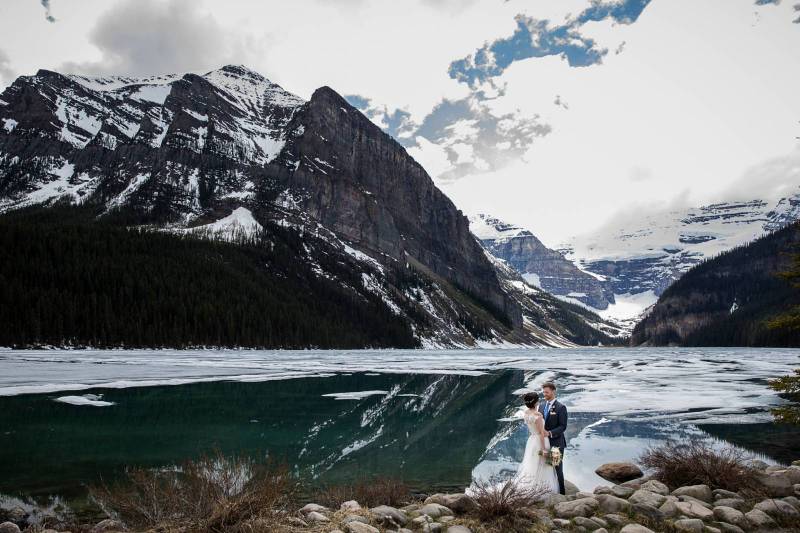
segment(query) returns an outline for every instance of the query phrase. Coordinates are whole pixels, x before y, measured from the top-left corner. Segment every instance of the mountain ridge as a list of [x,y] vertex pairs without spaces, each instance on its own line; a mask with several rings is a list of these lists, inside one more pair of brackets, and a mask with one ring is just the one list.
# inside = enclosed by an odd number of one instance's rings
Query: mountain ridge
[[[469,346],[478,344],[559,345],[616,341],[590,324],[598,322],[550,301],[543,292],[517,289],[486,256],[469,229],[469,222],[407,151],[329,87],[320,87],[307,102],[242,66],[228,66],[206,73],[137,78],[87,78],[42,71],[36,76],[18,78],[0,97],[0,210],[7,211],[34,205],[72,204],[96,210],[99,216],[131,227],[148,226],[174,232],[214,232],[240,224],[245,231],[261,231],[275,224],[305,239],[305,259],[320,276],[337,276],[321,267],[336,256],[349,265],[355,257],[363,286],[376,294],[408,324],[422,344],[432,346]],[[544,317],[555,310],[570,317],[574,327]]]

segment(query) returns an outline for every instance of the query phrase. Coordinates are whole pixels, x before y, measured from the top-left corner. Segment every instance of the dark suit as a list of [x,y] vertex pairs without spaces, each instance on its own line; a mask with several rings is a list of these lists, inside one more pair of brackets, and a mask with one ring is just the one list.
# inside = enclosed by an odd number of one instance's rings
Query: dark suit
[[[550,443],[551,447],[557,447],[561,450],[563,458],[566,446],[566,441],[565,432],[567,428],[568,418],[567,408],[556,399],[545,420],[545,430],[551,432]],[[555,467],[559,485],[560,493],[565,495],[565,486],[563,472],[563,459],[562,463]],[[539,412],[544,415],[547,401],[540,401]]]

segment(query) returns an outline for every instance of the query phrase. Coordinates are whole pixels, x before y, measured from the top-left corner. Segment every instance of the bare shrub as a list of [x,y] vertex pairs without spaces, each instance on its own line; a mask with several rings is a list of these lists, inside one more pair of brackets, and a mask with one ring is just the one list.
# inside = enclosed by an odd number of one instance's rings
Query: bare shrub
[[159,470],[138,468],[127,469],[126,479],[111,486],[103,485],[90,489],[91,496],[106,513],[119,519],[132,528],[182,528],[194,531],[235,531],[244,523],[258,519],[262,522],[272,522],[287,514],[293,505],[298,486],[285,465],[259,464],[247,457],[226,457],[218,453],[192,461],[188,461],[176,468]]
[[319,488],[314,496],[314,501],[322,505],[336,509],[345,501],[354,500],[363,506],[372,507],[383,505],[398,506],[406,504],[411,500],[411,488],[401,480],[388,477],[377,477],[360,479],[346,485],[324,485]]
[[651,470],[654,477],[674,489],[681,486],[705,484],[713,488],[718,488],[738,492],[743,491],[757,493],[760,487],[758,480],[758,471],[747,464],[747,456],[741,451],[731,447],[715,449],[705,442],[678,443],[670,441],[665,444],[647,449],[639,458],[639,463]]
[[492,524],[499,531],[530,531],[538,518],[533,509],[549,491],[544,488],[534,487],[533,488],[521,486],[512,480],[503,482],[489,481],[479,481],[474,483],[471,489],[471,496],[476,505],[473,514],[482,522]]

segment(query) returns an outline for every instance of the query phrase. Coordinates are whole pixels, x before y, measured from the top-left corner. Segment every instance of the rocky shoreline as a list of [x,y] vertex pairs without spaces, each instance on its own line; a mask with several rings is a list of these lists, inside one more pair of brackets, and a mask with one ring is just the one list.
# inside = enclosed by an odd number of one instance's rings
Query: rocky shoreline
[[[742,494],[705,484],[671,487],[645,474],[633,463],[608,463],[597,469],[597,473],[612,484],[597,487],[591,492],[584,492],[568,482],[568,495],[549,494],[536,504],[521,511],[528,519],[508,530],[496,521],[480,517],[480,500],[464,493],[423,495],[403,506],[380,505],[367,508],[352,500],[344,502],[336,509],[310,502],[293,513],[286,513],[277,523],[255,518],[236,527],[233,531],[267,532],[360,533],[474,533],[508,531],[543,533],[591,532],[598,533],[655,533],[662,532],[711,533],[790,532],[800,531],[800,460],[787,467],[771,466],[759,461],[750,461],[761,487],[758,491]],[[27,514],[20,509],[1,512],[0,533],[65,533],[61,530],[27,524]],[[96,524],[75,527],[70,533],[108,533],[129,530],[120,522],[110,518]],[[151,533],[158,531],[195,531],[188,528],[156,528],[145,530]]]

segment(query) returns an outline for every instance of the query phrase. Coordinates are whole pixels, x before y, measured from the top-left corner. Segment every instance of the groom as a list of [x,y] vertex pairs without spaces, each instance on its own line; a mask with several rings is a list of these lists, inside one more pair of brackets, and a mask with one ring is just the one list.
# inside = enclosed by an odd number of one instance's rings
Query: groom
[[550,440],[551,447],[558,447],[562,454],[562,461],[559,465],[555,467],[559,486],[559,491],[563,496],[565,493],[565,486],[563,472],[563,458],[566,446],[566,439],[564,434],[567,428],[568,416],[567,410],[565,406],[556,400],[556,388],[555,384],[551,382],[547,382],[542,386],[542,390],[545,401],[540,403],[539,410],[544,415],[545,425],[545,429]]

